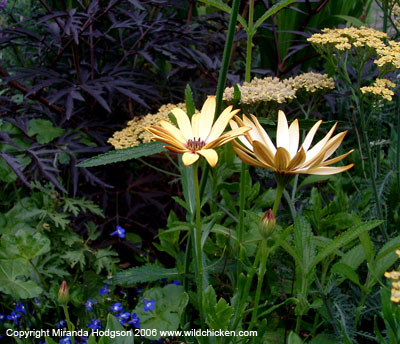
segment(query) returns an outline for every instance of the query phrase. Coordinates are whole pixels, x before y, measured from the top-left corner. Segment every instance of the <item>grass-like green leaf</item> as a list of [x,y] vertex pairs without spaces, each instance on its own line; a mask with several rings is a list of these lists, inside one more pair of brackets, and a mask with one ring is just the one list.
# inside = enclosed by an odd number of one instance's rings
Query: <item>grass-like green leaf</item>
[[266,20],[271,16],[278,12],[278,11],[296,1],[297,0],[281,0],[268,9],[256,22],[254,25],[254,32],[256,32],[257,28]]
[[158,265],[152,264],[145,264],[147,265],[131,268],[123,271],[116,274],[112,281],[115,284],[126,286],[132,286],[138,283],[149,282],[155,281],[159,279],[165,278],[170,279],[177,278],[179,274],[178,273],[177,269],[174,268],[168,269]]
[[149,143],[145,143],[138,146],[129,148],[119,149],[106,153],[96,156],[81,162],[76,166],[80,167],[92,167],[110,164],[139,158],[159,153],[165,150],[162,143],[158,142],[151,142]]

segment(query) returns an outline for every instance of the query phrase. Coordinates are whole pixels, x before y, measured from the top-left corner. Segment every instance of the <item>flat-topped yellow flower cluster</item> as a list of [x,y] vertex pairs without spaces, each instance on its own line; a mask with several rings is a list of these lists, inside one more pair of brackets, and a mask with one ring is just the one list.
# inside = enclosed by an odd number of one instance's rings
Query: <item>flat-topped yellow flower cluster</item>
[[[390,272],[385,272],[384,276],[392,280],[391,299],[392,302],[396,303],[400,303],[400,280],[399,282],[400,276],[400,272],[395,270]],[[400,250],[396,250],[396,253],[400,259]]]
[[345,27],[347,28],[335,29],[326,28],[321,31],[323,32],[314,34],[307,40],[315,45],[327,48],[335,48],[340,51],[350,50],[352,47],[359,48],[368,48],[377,49],[385,46],[384,40],[387,39],[387,34],[372,28],[364,27],[357,28],[351,27]]
[[147,126],[151,126],[156,124],[163,120],[170,122],[168,115],[170,114],[173,109],[178,108],[186,111],[186,107],[185,103],[180,103],[176,104],[167,104],[161,106],[156,114],[152,114],[150,113],[143,117],[133,119],[127,123],[127,127],[120,131],[115,132],[111,138],[107,141],[117,149],[128,148],[137,146],[142,143],[146,143],[151,141],[152,135],[144,130],[143,128]]
[[362,48],[366,58],[376,56],[375,63],[384,75],[391,71],[400,67],[400,42],[389,40],[387,34],[372,28],[364,27],[357,28],[351,27],[346,28],[334,29],[327,28],[322,30],[322,33],[314,34],[307,40],[314,45],[316,49],[324,53],[331,53],[335,52],[339,54],[344,52],[353,48],[360,53]]
[[[259,78],[255,77],[251,82],[246,82],[238,86],[241,93],[241,104],[253,104],[263,102],[275,102],[279,104],[288,102],[296,97],[296,93],[301,90],[311,93],[319,91],[325,91],[334,88],[334,80],[326,74],[307,72],[299,75],[295,77],[291,77],[287,79],[281,79],[274,77]],[[232,101],[234,98],[234,87],[225,88],[224,96],[223,97],[225,101]]]
[[391,90],[397,85],[387,79],[376,79],[372,86],[368,86],[362,87],[360,89],[363,94],[369,94],[377,96],[384,99],[385,100],[391,101],[394,94],[395,93]]

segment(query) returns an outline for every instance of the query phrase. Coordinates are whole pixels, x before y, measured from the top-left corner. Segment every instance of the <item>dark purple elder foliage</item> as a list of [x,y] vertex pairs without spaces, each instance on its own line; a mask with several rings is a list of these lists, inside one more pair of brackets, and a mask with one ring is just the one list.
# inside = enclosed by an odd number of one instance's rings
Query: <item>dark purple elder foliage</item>
[[34,179],[43,178],[52,182],[61,190],[76,195],[78,190],[84,194],[86,185],[99,185],[106,187],[120,176],[105,174],[109,168],[87,170],[75,166],[80,161],[110,149],[107,139],[129,119],[156,110],[162,103],[182,101],[184,86],[189,82],[195,93],[215,92],[223,47],[227,16],[218,13],[205,16],[196,16],[190,2],[183,1],[95,0],[72,1],[72,8],[66,7],[69,2],[62,0],[39,0],[31,16],[0,29],[0,48],[13,58],[4,59],[0,67],[0,75],[5,91],[0,94],[0,111],[2,120],[0,131],[0,143],[3,147],[0,152],[0,168],[8,168],[26,186]]

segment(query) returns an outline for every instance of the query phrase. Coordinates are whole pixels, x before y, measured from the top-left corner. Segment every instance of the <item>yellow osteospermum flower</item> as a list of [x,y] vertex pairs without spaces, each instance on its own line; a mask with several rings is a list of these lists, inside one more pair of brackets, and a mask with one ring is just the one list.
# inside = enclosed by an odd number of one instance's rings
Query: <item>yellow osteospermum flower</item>
[[183,163],[187,166],[196,162],[202,155],[213,168],[218,163],[218,153],[213,149],[232,140],[247,132],[250,128],[245,127],[237,128],[226,133],[222,134],[228,123],[239,110],[232,110],[232,106],[227,107],[220,115],[213,125],[216,106],[215,96],[209,96],[203,106],[200,113],[193,115],[191,121],[188,116],[182,109],[176,108],[171,111],[175,117],[179,128],[164,120],[160,121],[158,125],[143,128],[148,132],[152,134],[152,139],[169,144],[164,147],[171,151],[179,153],[183,153],[182,159]]
[[285,114],[279,110],[276,140],[276,147],[260,124],[255,116],[251,115],[253,121],[244,115],[242,121],[239,117],[235,116],[236,123],[233,119],[230,123],[232,130],[244,126],[253,128],[244,136],[239,138],[241,143],[235,141],[235,145],[234,150],[242,161],[251,165],[269,169],[273,171],[278,175],[308,174],[323,175],[329,175],[343,172],[351,168],[354,164],[350,164],[346,166],[334,167],[328,166],[347,157],[353,150],[335,158],[327,160],[338,148],[347,132],[342,132],[331,138],[336,127],[336,123],[325,137],[310,149],[311,144],[316,133],[322,121],[318,121],[310,130],[299,150],[299,144],[300,134],[298,120],[296,119],[289,127]]

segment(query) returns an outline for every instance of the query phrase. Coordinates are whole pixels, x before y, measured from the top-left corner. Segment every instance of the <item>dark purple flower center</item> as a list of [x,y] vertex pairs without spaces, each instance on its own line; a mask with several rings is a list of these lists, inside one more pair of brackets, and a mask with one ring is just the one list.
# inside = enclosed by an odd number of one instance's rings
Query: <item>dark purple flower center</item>
[[205,146],[206,144],[204,141],[199,138],[200,139],[189,139],[186,144],[186,147],[193,152],[195,152],[198,150],[199,150]]

